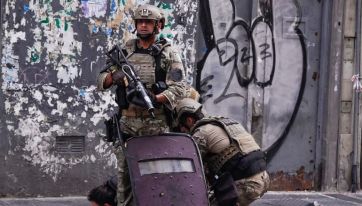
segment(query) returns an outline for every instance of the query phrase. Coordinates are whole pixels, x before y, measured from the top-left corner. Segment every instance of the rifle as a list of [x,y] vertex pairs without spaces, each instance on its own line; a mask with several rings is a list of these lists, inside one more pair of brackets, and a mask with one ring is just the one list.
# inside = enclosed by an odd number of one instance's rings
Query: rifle
[[106,55],[110,58],[113,63],[114,64],[118,66],[124,73],[125,74],[128,81],[129,82],[135,86],[135,89],[137,93],[138,93],[145,104],[147,110],[153,118],[155,118],[154,111],[154,107],[152,102],[151,99],[147,93],[145,88],[138,75],[136,75],[133,65],[129,63],[123,52],[118,45],[117,43],[111,50],[106,53]]
[[119,123],[119,117],[118,113],[114,113],[112,117],[109,119],[104,121],[104,122],[106,126],[106,136],[103,137],[104,140],[108,142],[112,142],[115,147],[122,146],[123,146],[125,140],[123,138],[123,134],[121,131]]

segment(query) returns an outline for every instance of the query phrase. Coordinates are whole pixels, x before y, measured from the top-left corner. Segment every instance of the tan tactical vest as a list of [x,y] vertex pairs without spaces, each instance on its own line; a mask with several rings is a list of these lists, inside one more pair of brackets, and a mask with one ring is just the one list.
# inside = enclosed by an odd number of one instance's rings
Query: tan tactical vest
[[[146,86],[148,88],[149,88],[154,84],[156,80],[155,71],[156,66],[155,57],[150,54],[136,53],[135,54],[137,40],[135,39],[131,39],[133,40],[129,40],[125,45],[124,48],[127,52],[127,58],[130,63],[134,66],[135,71],[139,76],[141,80]],[[169,55],[161,55],[160,69],[166,70],[164,71],[167,72],[167,68],[164,68],[168,65],[164,62],[167,61],[164,57]],[[161,43],[157,42],[155,44],[159,47],[162,52],[165,52],[164,48],[165,48],[171,45],[170,44],[165,42]]]
[[249,154],[249,153],[260,149],[259,145],[256,143],[252,135],[247,132],[241,124],[235,121],[228,118],[211,116],[211,117],[204,118],[196,122],[192,129],[192,133],[199,127],[205,124],[209,124],[209,123],[217,125],[222,127],[226,132],[227,133],[231,143],[235,143],[236,146],[240,149],[242,154],[244,155]]
[[237,122],[227,118],[221,117],[208,117],[200,120],[196,122],[192,129],[193,134],[197,128],[203,125],[208,124],[212,124],[217,125],[223,128],[227,134],[230,140],[230,146],[226,148],[218,154],[209,153],[205,158],[205,162],[207,163],[209,170],[212,174],[217,174],[226,162],[240,151],[242,155],[246,155],[252,152],[260,149],[260,148],[252,136],[247,132],[245,130],[242,125]]
[[[156,66],[155,57],[150,54],[138,53],[135,52],[136,48],[137,41],[136,39],[132,39],[132,40],[127,41],[123,48],[127,51],[127,59],[133,66],[136,73],[140,78],[141,82],[148,88],[146,89],[151,89],[152,85],[156,82],[155,70]],[[128,109],[130,111],[134,111],[139,112],[139,110],[143,110],[145,109],[131,104]],[[155,43],[161,48],[162,52],[165,47],[170,46],[170,44],[159,44]],[[156,109],[155,114],[160,113],[164,113],[161,111],[157,111],[160,109]],[[165,69],[167,68],[162,68],[163,65],[161,64],[161,69]]]
[[126,49],[128,53],[127,58],[130,63],[134,66],[134,69],[136,73],[140,78],[142,82],[146,85],[147,88],[151,88],[152,84],[156,83],[155,82],[155,66],[156,66],[155,62],[155,58],[149,54],[135,53],[134,53],[136,45],[136,40],[132,40],[128,42],[127,42],[126,46],[125,50]]

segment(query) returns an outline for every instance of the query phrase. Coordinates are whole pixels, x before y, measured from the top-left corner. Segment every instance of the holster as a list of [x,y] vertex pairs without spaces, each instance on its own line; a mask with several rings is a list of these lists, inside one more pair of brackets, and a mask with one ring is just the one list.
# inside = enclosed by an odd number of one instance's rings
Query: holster
[[125,87],[119,86],[117,86],[116,91],[116,102],[118,105],[120,109],[127,109],[129,106],[129,102],[127,100],[127,95]]
[[235,206],[237,202],[238,198],[237,188],[236,187],[233,179],[230,173],[229,172],[225,172],[220,176],[215,181],[212,187],[214,190],[215,197],[219,206]]
[[111,119],[107,120],[104,121],[105,127],[106,125],[106,136],[104,138],[105,141],[108,142],[115,142],[116,139],[115,134],[116,136],[115,131],[113,117]]
[[254,175],[265,170],[266,170],[267,166],[264,152],[257,150],[243,156],[241,153],[238,153],[228,160],[222,167],[220,171],[223,172],[230,172],[234,180],[237,180],[253,176]]

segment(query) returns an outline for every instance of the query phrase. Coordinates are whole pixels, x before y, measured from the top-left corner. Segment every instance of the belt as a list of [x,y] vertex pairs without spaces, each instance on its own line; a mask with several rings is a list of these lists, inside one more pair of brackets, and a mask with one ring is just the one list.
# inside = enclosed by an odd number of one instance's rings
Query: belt
[[262,171],[266,170],[267,166],[264,152],[263,152],[259,150],[246,154],[248,155],[243,155],[240,153],[238,153],[226,162],[222,167],[220,171],[221,172],[230,172],[234,180],[237,180],[249,177],[254,175]]
[[[137,110],[139,109],[124,109],[121,111],[122,115],[122,116],[131,117],[151,117],[151,115],[147,110],[143,109]],[[155,109],[154,112],[155,115],[160,115],[164,113],[161,109]]]
[[210,169],[212,172],[217,173],[223,166],[227,161],[237,154],[240,153],[240,149],[234,144],[229,144],[231,145],[220,152],[220,153],[207,157],[207,161]]

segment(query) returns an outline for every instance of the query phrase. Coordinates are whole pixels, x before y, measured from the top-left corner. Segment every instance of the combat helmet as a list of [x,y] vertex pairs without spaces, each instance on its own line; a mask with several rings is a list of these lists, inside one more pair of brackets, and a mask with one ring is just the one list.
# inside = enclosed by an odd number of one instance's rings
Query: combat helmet
[[136,9],[133,20],[146,19],[150,19],[158,21],[162,19],[163,15],[161,10],[157,7],[153,5],[146,4],[142,5],[141,5]]
[[190,113],[192,114],[197,112],[198,110],[202,108],[202,104],[201,104],[193,99],[189,98],[185,98],[181,100],[180,100],[177,105],[175,109],[175,110],[177,117],[177,121],[178,119],[179,121],[183,114]]
[[[143,4],[145,5],[141,5],[135,10],[133,18],[136,27],[137,29],[137,20],[146,19],[155,20],[155,24],[153,32],[151,35],[154,34],[158,34],[159,32],[158,26],[159,22],[161,25],[161,29],[163,29],[164,28],[165,20],[162,10],[157,7],[153,5],[147,4]],[[149,35],[146,36],[146,37],[147,38]]]

